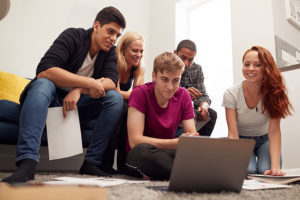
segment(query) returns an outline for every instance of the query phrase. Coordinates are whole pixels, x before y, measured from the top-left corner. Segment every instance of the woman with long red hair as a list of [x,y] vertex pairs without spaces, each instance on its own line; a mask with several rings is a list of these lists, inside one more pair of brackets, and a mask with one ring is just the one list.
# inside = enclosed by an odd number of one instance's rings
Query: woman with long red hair
[[265,48],[258,46],[254,46],[247,50],[243,56],[243,66],[242,70],[245,80],[240,84],[227,89],[223,98],[223,105],[226,111],[226,117],[228,128],[228,137],[234,139],[245,138],[254,139],[256,142],[255,148],[248,167],[248,173],[251,174],[255,173],[278,176],[286,174],[281,169],[281,139],[280,120],[291,114],[292,106],[288,98],[283,78],[270,52]]

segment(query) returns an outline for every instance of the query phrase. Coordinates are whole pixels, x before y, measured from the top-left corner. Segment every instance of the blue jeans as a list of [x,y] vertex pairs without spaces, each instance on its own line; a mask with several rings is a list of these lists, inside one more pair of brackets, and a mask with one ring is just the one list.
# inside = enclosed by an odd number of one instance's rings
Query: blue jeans
[[[67,93],[59,89],[57,89],[53,82],[47,79],[41,78],[33,82],[29,89],[20,114],[19,131],[18,146],[16,156],[16,162],[27,158],[32,159],[38,162],[39,160],[39,154],[38,152],[41,141],[41,137],[45,126],[47,115],[48,107],[53,107],[62,106],[62,102]],[[110,138],[114,131],[120,118],[122,111],[123,98],[116,90],[108,90],[105,97],[97,99],[92,98],[87,95],[81,95],[81,96],[77,104],[79,115],[80,123],[89,121],[94,119],[96,114],[96,120],[95,125],[91,134],[86,134],[82,131],[82,136],[83,140],[88,140],[89,146],[85,156],[85,160],[98,166],[102,162],[102,158],[105,150]],[[84,144],[87,141],[83,141]]]
[[[241,136],[240,134],[240,138],[253,139],[256,141],[255,147],[249,163],[248,170],[248,174],[263,174],[264,172],[265,171],[271,169],[271,162],[269,150],[269,141],[268,134],[261,136],[247,137],[249,136]],[[282,159],[280,155],[280,168],[282,165]]]

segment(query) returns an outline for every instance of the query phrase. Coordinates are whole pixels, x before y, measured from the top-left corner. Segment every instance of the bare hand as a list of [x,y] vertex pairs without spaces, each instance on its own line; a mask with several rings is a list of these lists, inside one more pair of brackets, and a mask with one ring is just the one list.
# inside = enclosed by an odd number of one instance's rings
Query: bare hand
[[208,113],[208,108],[199,106],[198,109],[199,113],[197,117],[198,122],[199,121],[203,121],[207,120],[210,116],[209,111]]
[[191,97],[191,98],[193,101],[201,97],[202,95],[202,93],[197,89],[193,87],[190,87],[186,89],[188,90],[188,91]]
[[103,86],[104,78],[101,78],[96,80],[98,84],[101,88],[102,89],[102,93],[100,97],[102,97],[106,96],[104,87]]
[[67,115],[67,111],[69,111],[77,109],[77,106],[76,105],[80,97],[81,93],[80,94],[80,90],[79,88],[75,88],[69,92],[66,96],[63,101],[63,115],[65,119]]
[[103,96],[105,96],[105,91],[102,84],[102,80],[100,79],[92,79],[92,80],[91,84],[92,83],[89,89],[90,96],[93,98],[99,98]]
[[183,136],[199,136],[199,133],[195,132],[195,133],[186,132],[182,134],[179,136],[179,138]]
[[181,137],[186,136],[199,136],[199,133],[195,132],[197,133],[184,132],[186,133],[181,134],[178,138],[174,138],[175,143],[176,147],[178,146],[179,140]]
[[282,171],[280,170],[282,169],[269,169],[271,170],[266,170],[264,173],[264,175],[279,176],[284,176],[286,173]]

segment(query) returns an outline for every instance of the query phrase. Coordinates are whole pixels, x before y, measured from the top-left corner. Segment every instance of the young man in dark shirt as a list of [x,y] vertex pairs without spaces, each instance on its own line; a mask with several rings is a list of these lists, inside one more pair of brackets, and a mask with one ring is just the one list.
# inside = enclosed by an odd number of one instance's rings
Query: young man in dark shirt
[[47,116],[48,107],[62,106],[64,117],[67,117],[67,112],[78,108],[79,111],[80,123],[88,122],[95,115],[96,122],[91,135],[87,136],[82,134],[84,140],[88,138],[89,146],[79,173],[98,176],[104,176],[108,174],[101,170],[100,165],[102,161],[103,154],[111,135],[119,120],[122,110],[122,96],[114,90],[117,84],[118,76],[114,44],[127,24],[124,17],[119,10],[113,7],[106,7],[100,11],[97,15],[92,28],[87,30],[76,28],[70,28],[63,31],[48,50],[38,65],[36,72],[36,78],[30,82],[23,92],[20,99],[22,107],[20,116],[18,146],[17,147],[16,160],[17,170],[10,176],[1,181],[10,183],[23,182],[34,179],[35,169],[39,159],[39,154],[38,152],[41,140],[41,136],[44,129]]

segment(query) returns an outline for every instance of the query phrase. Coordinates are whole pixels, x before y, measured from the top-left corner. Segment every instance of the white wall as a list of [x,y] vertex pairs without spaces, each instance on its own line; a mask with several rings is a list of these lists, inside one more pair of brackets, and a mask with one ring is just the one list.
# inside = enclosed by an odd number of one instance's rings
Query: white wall
[[[300,168],[300,159],[299,157],[300,147],[299,143],[300,139],[300,127],[299,123],[300,117],[300,95],[299,91],[300,79],[300,69],[296,69],[298,70],[288,71],[282,73],[285,79],[289,97],[294,108],[293,116],[290,116],[285,119],[283,119],[281,123],[282,127],[282,147],[283,163],[285,168]],[[300,49],[300,30],[298,29],[286,20],[285,5],[285,1],[273,0],[273,8],[274,30],[274,34],[298,49]]]
[[223,98],[223,92],[233,84],[232,59],[231,20],[231,14],[230,10],[231,0],[184,0],[176,5],[176,43],[179,43],[183,39],[189,38],[195,42],[197,46],[197,54],[194,61],[202,66],[202,69],[204,73],[206,90],[208,93],[212,101],[211,106],[218,114],[217,122],[212,133],[211,137],[227,137],[227,125],[225,117],[225,110],[223,106],[221,106]]
[[153,60],[159,54],[165,51],[173,51],[175,47],[175,3],[179,0],[145,0],[141,1],[137,0],[128,0],[124,1],[112,0],[108,1],[104,0],[91,0],[87,1],[83,0],[46,0],[42,1],[36,0],[15,0],[11,2],[11,7],[8,14],[0,23],[0,69],[9,72],[28,77],[34,77],[36,68],[41,58],[57,36],[65,29],[71,27],[78,27],[87,28],[91,27],[94,19],[99,10],[106,6],[114,6],[120,10],[126,18],[127,24],[125,31],[132,30],[138,31],[145,38],[144,63],[146,69],[145,78],[145,82],[152,81],[151,74],[153,66]]
[[152,73],[153,65],[154,58],[158,55],[166,51],[174,52],[175,46],[175,7],[177,0],[151,0],[151,12],[150,35],[150,39],[151,43],[149,46],[151,50],[150,53],[150,67],[147,68],[147,73],[144,80],[150,81],[152,80],[151,73]]
[[233,66],[233,73],[234,84],[238,84],[243,80],[242,71],[242,57],[245,51],[251,47],[257,45],[265,47],[275,56],[275,44],[273,22],[272,4],[272,0],[242,0],[231,0],[232,31],[232,44]]
[[151,1],[147,0],[140,1],[138,0],[128,0],[124,1],[112,0],[108,1],[104,0],[91,0],[87,1],[83,0],[30,0],[13,0],[11,4],[10,10],[8,14],[4,19],[0,21],[0,69],[9,72],[28,77],[34,77],[36,68],[41,58],[57,36],[65,29],[71,27],[91,28],[96,15],[103,7],[111,5],[119,9],[126,18],[127,24],[125,31],[132,30],[138,31],[145,39],[145,52],[144,61],[146,66],[150,65],[150,43],[150,31]]
[[293,25],[289,22],[288,22],[286,18],[285,7],[285,0],[279,0],[281,1],[276,0],[272,0],[273,8],[274,29],[275,35],[279,36],[282,39],[291,44],[295,47],[300,50],[300,29],[298,29]]
[[[232,28],[232,37],[234,82],[235,84],[240,83],[243,79],[242,72],[241,74],[242,63],[241,59],[246,49],[247,49],[254,45],[259,45],[269,49],[275,59],[275,35],[279,37],[299,49],[300,49],[300,31],[290,24],[285,18],[285,1],[271,0],[251,0],[245,1],[235,0],[231,0]],[[300,83],[299,77],[300,75],[300,70],[293,70],[295,71],[284,72],[282,73],[286,81],[286,86],[288,90],[289,97],[294,107],[293,115],[281,121],[282,139],[283,168],[291,168],[300,167],[300,161],[299,157],[300,147],[298,143],[300,140],[300,128],[299,124],[300,98],[299,90],[297,87]]]
[[300,100],[299,87],[300,83],[299,79],[300,75],[300,69],[291,71],[283,72],[283,76],[285,79],[289,97],[294,109],[293,116],[290,116],[282,120],[281,124],[282,136],[282,145],[283,167],[286,168],[300,168],[300,156],[299,158],[300,147],[299,143],[300,139],[300,127],[299,123],[300,115]]

